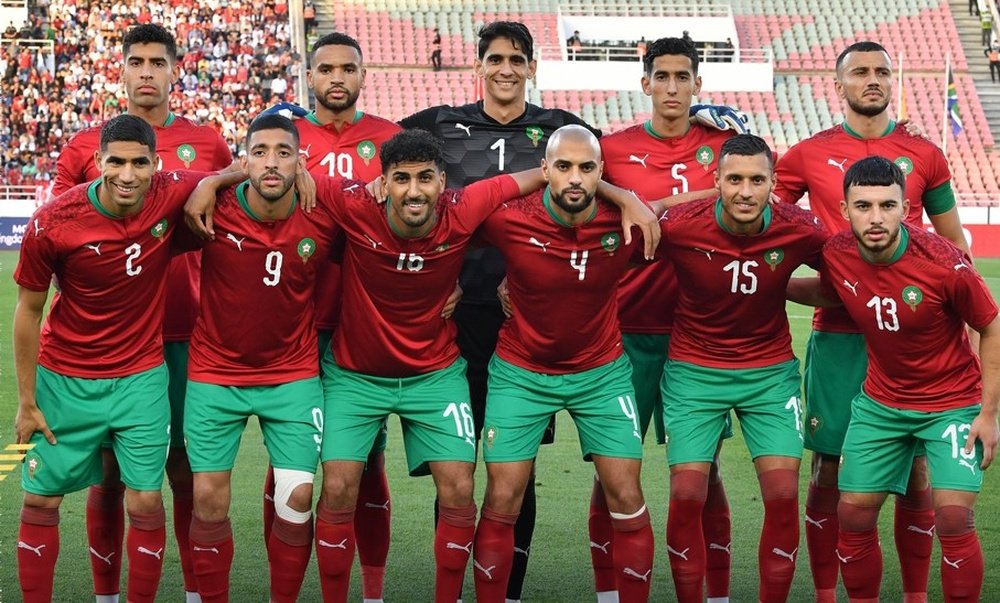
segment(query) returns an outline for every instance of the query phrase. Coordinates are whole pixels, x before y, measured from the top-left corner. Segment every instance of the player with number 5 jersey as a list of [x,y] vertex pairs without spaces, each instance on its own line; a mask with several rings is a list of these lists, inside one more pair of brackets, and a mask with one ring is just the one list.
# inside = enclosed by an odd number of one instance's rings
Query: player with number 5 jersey
[[[836,549],[843,581],[851,600],[877,600],[883,571],[877,524],[879,510],[889,493],[905,493],[917,446],[925,449],[933,493],[934,529],[941,544],[941,584],[945,601],[978,601],[983,580],[984,562],[973,520],[973,509],[986,469],[994,459],[999,435],[997,420],[1000,391],[1000,322],[997,305],[968,255],[941,236],[904,224],[908,208],[903,170],[889,159],[875,156],[857,161],[845,174],[841,210],[852,230],[833,236],[823,250],[822,297],[840,301],[865,337],[869,368],[861,391],[853,401],[839,471],[839,535]],[[965,325],[981,333],[978,359],[970,343]]]
[[793,355],[785,304],[785,288],[794,270],[804,264],[818,267],[827,232],[812,214],[791,205],[769,205],[769,198],[774,184],[772,152],[761,138],[740,134],[722,144],[717,179],[721,197],[694,201],[669,209],[661,222],[663,233],[662,253],[674,263],[680,292],[662,388],[670,470],[670,504],[667,525],[667,547],[679,602],[701,602],[706,564],[701,518],[707,494],[709,467],[731,411],[735,410],[757,472],[764,504],[764,519],[758,554],[760,577],[759,600],[765,603],[786,601],[794,572],[799,533],[797,521],[798,470],[803,447],[798,360]]

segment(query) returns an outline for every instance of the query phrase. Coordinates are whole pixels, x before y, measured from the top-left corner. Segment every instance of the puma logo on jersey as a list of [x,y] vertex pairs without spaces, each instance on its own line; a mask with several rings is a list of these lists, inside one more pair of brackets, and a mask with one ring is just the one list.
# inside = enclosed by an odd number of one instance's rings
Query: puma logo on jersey
[[712,253],[716,253],[716,249],[707,250],[699,247],[695,247],[693,251],[699,252],[705,254],[709,261],[713,260],[712,259]]
[[788,559],[794,563],[795,561],[795,554],[797,553],[798,547],[797,547],[790,553],[787,552],[779,548],[776,547],[772,549],[772,553],[777,555]]
[[686,561],[688,560],[687,553],[691,548],[686,548],[682,551],[678,551],[674,549],[668,544],[667,547],[668,554],[672,554]]
[[218,548],[214,547],[209,547],[209,548],[192,545],[192,551],[197,552],[211,552],[217,555],[219,554]]
[[530,237],[528,241],[531,244],[540,247],[543,251],[547,252],[547,247],[552,243],[550,242],[543,243],[534,237]]
[[347,549],[346,544],[349,538],[345,538],[338,543],[330,543],[322,539],[318,540],[318,544],[323,547],[328,548],[338,548],[346,550]]
[[970,267],[962,261],[959,262],[959,263],[953,266],[953,270],[957,271],[963,268],[969,269]]
[[976,473],[976,468],[975,466],[964,459],[959,459],[959,465],[970,469],[970,471],[974,476]]
[[364,238],[368,240],[368,241],[371,245],[373,249],[377,249],[377,247],[382,244],[380,242],[375,240],[366,234],[363,234]]
[[649,577],[651,573],[652,569],[648,570],[644,573],[641,574],[634,570],[630,568],[626,567],[623,571],[624,574],[638,579],[644,582],[648,582]]
[[239,251],[242,251],[242,243],[246,237],[238,239],[231,233],[227,233],[227,239],[235,243]]
[[845,172],[844,165],[848,159],[846,158],[839,162],[834,161],[832,158],[828,158],[827,164],[831,166],[836,167],[843,173]]
[[159,560],[162,560],[161,555],[163,551],[163,548],[161,548],[156,551],[151,550],[145,547],[139,546],[141,547],[137,547],[137,552],[151,556],[152,556]]
[[180,180],[180,178],[177,172],[176,171],[172,171],[174,172],[171,172],[172,178],[175,182],[179,182]]
[[859,283],[859,281],[854,282],[853,284],[848,281],[845,278],[842,284],[846,287],[851,290],[854,295],[857,296],[857,293],[856,288]]
[[461,123],[455,123],[454,127],[457,129],[461,129],[461,130],[465,131],[468,136],[471,137],[471,126],[467,126]]
[[496,568],[496,565],[493,565],[487,568],[487,567],[482,566],[479,562],[474,559],[473,562],[475,569],[480,571],[484,573],[489,580],[494,580],[491,572]]
[[807,513],[804,517],[807,524],[815,525],[820,530],[824,529],[822,524],[828,521],[828,518],[825,518],[818,520],[811,518]]
[[725,552],[731,555],[731,542],[724,546],[720,544],[716,543],[709,543],[709,550],[720,550]]
[[846,564],[850,562],[850,560],[854,558],[854,556],[853,555],[845,557],[843,556],[839,553],[839,549],[835,549],[835,552],[838,558],[841,563]]
[[943,556],[942,559],[945,564],[956,569],[960,569],[960,565],[965,559],[959,559],[955,561],[952,561],[947,558]]
[[602,545],[590,540],[590,548],[597,549],[601,551],[605,554],[609,554],[607,548],[610,544],[610,541],[606,542]]
[[470,554],[471,554],[471,548],[474,543],[470,541],[467,545],[462,545],[452,542],[446,542],[446,549],[451,549],[462,550]]
[[299,154],[305,156],[303,157],[309,158],[310,156],[310,152],[312,144],[310,143],[307,147],[303,148],[300,148],[299,153]]
[[343,192],[350,192],[358,188],[360,186],[359,185],[355,183],[343,189]]
[[110,552],[107,556],[103,556],[99,554],[97,550],[90,546],[89,550],[92,555],[103,561],[110,566],[112,564],[111,557],[113,557],[115,553],[114,551]]
[[528,557],[530,553],[530,546],[524,549],[515,546],[513,550],[515,554],[522,554],[526,557]]
[[100,247],[103,243],[102,242],[95,245],[87,244],[84,246],[92,250],[99,256],[101,255],[100,248]]
[[646,161],[649,155],[648,153],[641,157],[641,158],[636,155],[632,154],[628,157],[630,162],[635,162],[641,164],[643,168],[647,168]]
[[391,501],[387,500],[382,504],[368,502],[364,503],[366,508],[381,509],[388,511],[390,502]]
[[906,530],[926,535],[933,538],[933,534],[935,526],[932,525],[929,529],[925,530],[915,525],[908,525]]
[[23,541],[18,541],[17,546],[18,549],[25,549],[30,551],[34,553],[39,557],[43,556],[42,555],[41,549],[45,548],[48,545],[42,544],[35,547],[30,545]]
[[36,237],[44,228],[39,226],[39,220],[35,218],[34,223],[35,233]]

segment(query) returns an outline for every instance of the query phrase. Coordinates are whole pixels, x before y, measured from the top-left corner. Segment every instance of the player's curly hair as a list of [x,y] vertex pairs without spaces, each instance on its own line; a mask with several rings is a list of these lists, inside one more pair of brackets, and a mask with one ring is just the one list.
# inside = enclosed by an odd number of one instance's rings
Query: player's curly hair
[[838,56],[835,63],[835,71],[838,76],[843,62],[848,54],[854,52],[880,52],[885,53],[888,57],[888,51],[879,43],[871,41],[860,41],[850,45],[841,52]]
[[722,159],[728,155],[747,156],[766,155],[770,169],[774,170],[774,159],[773,152],[765,140],[755,135],[749,134],[740,134],[730,138],[723,143],[720,149],[719,158],[719,164],[721,165]]
[[533,38],[529,30],[523,23],[514,21],[496,21],[483,26],[478,33],[478,59],[483,60],[490,44],[497,38],[505,38],[511,41],[515,49],[522,51],[529,61],[533,60]]
[[288,118],[279,114],[263,114],[255,118],[251,123],[247,130],[245,139],[248,148],[252,135],[258,131],[265,130],[280,129],[292,135],[294,142],[294,146],[298,148],[300,139],[298,131],[293,122]]
[[693,44],[681,38],[671,37],[666,37],[657,39],[648,45],[643,60],[644,73],[647,78],[651,76],[655,59],[661,56],[668,55],[682,55],[688,57],[691,63],[693,73],[697,76],[699,64],[699,53]]
[[311,55],[313,55],[322,47],[330,45],[339,45],[353,47],[358,53],[360,58],[363,60],[363,51],[358,41],[349,35],[339,32],[333,32],[325,35],[316,40],[311,50]]
[[382,145],[380,151],[380,159],[384,175],[387,175],[392,166],[407,162],[433,162],[440,171],[445,171],[443,145],[440,139],[422,129],[407,129],[399,132]]
[[845,173],[843,181],[843,191],[845,199],[850,188],[856,186],[879,186],[884,187],[898,185],[901,191],[905,191],[905,176],[901,168],[892,161],[882,156],[869,156],[854,163]]
[[101,128],[99,148],[101,153],[106,152],[109,144],[115,142],[137,142],[147,147],[152,155],[156,153],[156,138],[155,133],[151,126],[143,119],[131,114],[121,114],[106,122]]
[[163,44],[171,61],[176,63],[178,56],[178,51],[175,37],[167,30],[163,27],[157,24],[148,23],[138,25],[129,30],[124,36],[122,42],[122,48],[123,56],[127,59],[129,55],[129,51],[132,45],[137,44],[145,44],[154,43]]

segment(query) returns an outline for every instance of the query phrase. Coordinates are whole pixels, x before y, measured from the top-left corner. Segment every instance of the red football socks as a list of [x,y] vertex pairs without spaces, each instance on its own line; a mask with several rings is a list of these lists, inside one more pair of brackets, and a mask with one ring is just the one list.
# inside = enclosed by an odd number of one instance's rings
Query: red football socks
[[91,486],[88,491],[86,506],[86,530],[90,553],[91,568],[94,582],[94,593],[98,595],[112,595],[120,592],[120,584],[122,553],[122,544],[124,533],[124,510],[123,503],[124,487],[106,488],[99,486]]
[[59,552],[59,513],[57,508],[23,507],[17,545],[18,578],[24,603],[50,603],[52,599],[55,567]]
[[504,603],[507,585],[513,560],[514,534],[514,524],[518,515],[498,513],[484,506],[475,535],[474,556],[473,562],[476,596],[477,603]]
[[128,554],[127,597],[128,603],[152,603],[155,599],[161,576],[166,545],[166,518],[164,509],[161,507],[158,512],[150,514],[128,513],[129,523],[126,543]]

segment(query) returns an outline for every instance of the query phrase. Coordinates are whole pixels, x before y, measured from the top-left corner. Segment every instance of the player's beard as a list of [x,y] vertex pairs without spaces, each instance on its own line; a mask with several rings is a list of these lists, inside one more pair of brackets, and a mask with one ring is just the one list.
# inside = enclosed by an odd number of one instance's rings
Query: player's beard
[[862,104],[860,99],[854,99],[848,98],[848,106],[856,113],[866,117],[875,117],[885,112],[889,104],[889,101],[887,97],[883,97],[882,102],[875,104]]
[[[596,191],[587,192],[586,190],[580,187],[569,187],[554,195],[553,199],[557,206],[570,214],[576,214],[585,210],[590,206],[594,199]],[[584,192],[584,194],[579,201],[570,201],[565,195],[572,190]]]
[[887,229],[883,229],[890,235],[877,244],[870,244],[864,237],[864,233],[860,233],[852,227],[855,237],[869,254],[876,256],[889,249],[895,245],[899,238],[901,230],[901,225],[897,225],[896,231],[891,232]]
[[313,91],[318,103],[328,110],[334,112],[339,112],[354,106],[360,95],[360,89],[356,91],[351,92],[345,88],[340,88],[348,92],[348,96],[345,100],[337,102],[329,101],[326,98],[329,89],[321,94],[314,90]]
[[[402,222],[411,228],[421,228],[427,224],[434,214],[433,207],[428,198],[424,196],[421,196],[402,200],[396,213]],[[406,213],[406,203],[410,200],[424,202],[425,213],[418,216],[412,216]]]
[[[254,188],[262,198],[269,202],[276,202],[282,198],[294,184],[295,176],[286,177],[276,172],[266,172],[256,179],[251,178],[251,183]],[[263,179],[267,176],[278,176],[282,181],[282,185],[279,192],[272,192],[276,189],[267,189],[267,193],[263,187]]]

